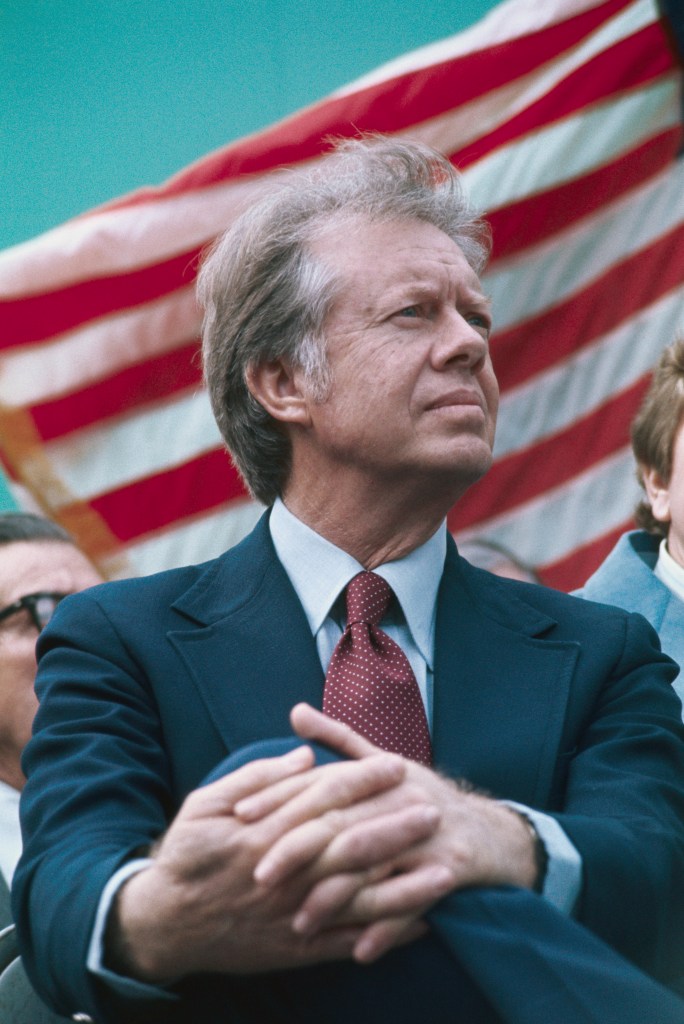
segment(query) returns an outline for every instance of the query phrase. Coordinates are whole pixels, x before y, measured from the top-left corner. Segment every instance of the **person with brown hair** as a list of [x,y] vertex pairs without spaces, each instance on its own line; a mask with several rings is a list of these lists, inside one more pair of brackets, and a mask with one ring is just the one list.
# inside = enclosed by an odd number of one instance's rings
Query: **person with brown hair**
[[[652,381],[632,425],[631,434],[639,481],[645,493],[635,512],[635,520],[639,528],[624,534],[602,564],[578,592],[580,596],[641,613],[658,632],[663,650],[681,666],[684,662],[684,337],[680,337],[665,349],[655,369]],[[684,699],[684,679],[681,672],[673,684],[680,696]]]

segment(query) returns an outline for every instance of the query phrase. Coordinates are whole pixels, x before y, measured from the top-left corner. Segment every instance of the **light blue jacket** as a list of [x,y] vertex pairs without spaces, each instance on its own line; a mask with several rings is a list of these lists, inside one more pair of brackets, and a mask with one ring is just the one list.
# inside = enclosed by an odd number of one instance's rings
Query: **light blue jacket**
[[[587,599],[616,605],[630,611],[640,612],[658,632],[663,651],[676,661],[681,667],[684,663],[684,602],[669,590],[654,574],[660,538],[645,531],[635,530],[622,535],[613,549],[596,571],[576,594]],[[673,685],[684,702],[684,675],[681,671]]]

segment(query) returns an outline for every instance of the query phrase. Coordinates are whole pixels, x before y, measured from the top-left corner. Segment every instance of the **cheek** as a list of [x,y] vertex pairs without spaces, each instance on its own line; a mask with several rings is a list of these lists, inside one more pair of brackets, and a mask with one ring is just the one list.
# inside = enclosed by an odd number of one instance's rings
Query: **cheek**
[[492,434],[493,434],[496,424],[499,405],[499,392],[498,385],[492,374],[492,378],[483,385],[483,391],[488,411]]
[[34,685],[37,668],[35,654],[35,643],[33,639],[28,637],[20,637],[0,645],[0,687],[4,695],[12,695],[18,701],[34,700]]

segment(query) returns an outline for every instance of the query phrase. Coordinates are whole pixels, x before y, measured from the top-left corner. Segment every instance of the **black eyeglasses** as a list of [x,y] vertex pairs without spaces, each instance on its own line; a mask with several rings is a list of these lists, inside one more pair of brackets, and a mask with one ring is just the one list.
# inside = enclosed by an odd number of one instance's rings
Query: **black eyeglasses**
[[1,621],[26,609],[39,632],[48,624],[58,604],[68,595],[60,592],[37,592],[23,596],[11,604],[0,610],[0,621]]

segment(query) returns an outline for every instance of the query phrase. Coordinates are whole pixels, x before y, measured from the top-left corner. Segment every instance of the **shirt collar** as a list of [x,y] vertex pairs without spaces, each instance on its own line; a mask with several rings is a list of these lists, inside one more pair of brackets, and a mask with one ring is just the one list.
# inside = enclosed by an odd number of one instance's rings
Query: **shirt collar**
[[658,557],[654,571],[657,578],[675,594],[679,599],[684,600],[684,568],[672,558],[667,547],[667,540],[663,539],[659,546],[658,553]]
[[0,803],[11,805],[15,805],[18,809],[21,792],[3,780],[0,780]]
[[[302,605],[313,635],[317,634],[339,595],[349,582],[363,567],[356,559],[321,536],[292,514],[277,498],[270,515],[269,525],[276,552],[290,579]],[[380,565],[375,571],[390,584],[399,602],[415,644],[431,671],[433,662],[437,593],[443,572],[446,553],[446,522],[427,541],[403,558]]]

